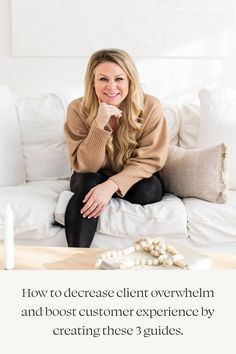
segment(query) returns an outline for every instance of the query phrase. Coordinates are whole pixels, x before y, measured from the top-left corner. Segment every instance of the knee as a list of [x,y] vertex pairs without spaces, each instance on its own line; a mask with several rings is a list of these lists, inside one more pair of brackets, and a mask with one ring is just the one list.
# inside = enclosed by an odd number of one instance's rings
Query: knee
[[149,204],[153,203],[158,202],[162,199],[163,193],[162,185],[158,177],[154,176],[151,177],[142,181],[144,182],[140,184],[140,191],[139,191],[142,201],[142,205]]
[[163,196],[163,191],[162,184],[159,178],[158,177],[153,175],[150,178],[144,179],[140,181],[133,186],[128,193],[129,193],[133,203],[137,203],[143,205],[149,204],[161,201],[161,200]]
[[151,193],[153,193],[154,198],[154,202],[160,202],[164,194],[164,191],[162,183],[159,177],[155,176],[150,177],[152,178],[152,182],[150,186]]
[[71,191],[77,194],[83,194],[83,195],[87,194],[89,190],[98,184],[104,182],[105,178],[105,176],[99,173],[82,173],[74,172],[71,178],[70,185]]

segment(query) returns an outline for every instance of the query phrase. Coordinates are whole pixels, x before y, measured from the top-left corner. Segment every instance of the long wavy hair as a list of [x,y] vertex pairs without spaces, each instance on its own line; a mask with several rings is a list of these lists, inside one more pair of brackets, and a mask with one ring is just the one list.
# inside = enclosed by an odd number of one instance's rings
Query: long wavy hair
[[[143,111],[144,103],[144,95],[141,87],[137,70],[133,61],[127,52],[117,49],[106,49],[95,52],[90,59],[87,68],[85,78],[85,91],[82,103],[81,111],[87,118],[88,127],[91,127],[93,121],[97,115],[99,104],[94,87],[95,67],[101,63],[108,62],[115,63],[121,67],[128,77],[129,83],[129,89],[127,97],[122,101],[119,107],[122,111],[122,118],[120,121],[120,125],[116,133],[116,139],[114,139],[112,135],[108,140],[106,147],[107,156],[113,169],[117,171],[121,170],[125,163],[131,156],[138,143],[137,141],[139,133],[141,130],[141,121],[140,116]],[[118,153],[114,157],[114,143],[116,146]]]

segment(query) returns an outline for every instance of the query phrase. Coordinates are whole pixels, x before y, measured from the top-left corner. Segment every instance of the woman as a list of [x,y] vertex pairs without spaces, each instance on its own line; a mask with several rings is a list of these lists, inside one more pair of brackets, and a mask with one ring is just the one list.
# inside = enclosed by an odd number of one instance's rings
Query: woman
[[156,98],[144,94],[140,84],[137,71],[131,58],[125,51],[114,49],[96,51],[90,59],[85,76],[85,92],[84,97],[72,101],[68,108],[67,120],[65,124],[65,133],[71,166],[74,170],[71,180],[71,190],[75,193],[68,204],[65,215],[65,228],[67,240],[69,247],[89,247],[92,242],[99,218],[112,197],[118,197],[133,203],[137,203],[143,205],[160,201],[163,195],[163,191],[159,176],[154,174],[161,169],[166,161],[168,145],[167,128],[160,103]]

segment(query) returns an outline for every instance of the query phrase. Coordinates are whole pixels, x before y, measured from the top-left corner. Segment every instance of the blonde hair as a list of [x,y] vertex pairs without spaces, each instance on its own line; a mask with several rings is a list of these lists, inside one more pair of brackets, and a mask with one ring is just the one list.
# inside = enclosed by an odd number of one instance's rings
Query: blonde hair
[[141,121],[139,118],[143,110],[144,102],[144,95],[140,84],[137,70],[133,61],[127,52],[117,49],[105,49],[95,52],[90,59],[87,68],[85,78],[85,92],[82,103],[82,113],[86,116],[89,127],[91,126],[93,121],[97,115],[99,104],[94,87],[94,73],[95,69],[100,63],[109,62],[115,63],[121,67],[127,75],[129,82],[129,89],[127,97],[121,103],[119,107],[122,111],[122,116],[121,123],[117,131],[116,138],[116,142],[118,154],[114,156],[114,144],[112,135],[107,142],[106,150],[108,158],[112,167],[116,171],[121,170],[125,163],[131,156],[138,143],[137,141],[139,133],[141,129]]

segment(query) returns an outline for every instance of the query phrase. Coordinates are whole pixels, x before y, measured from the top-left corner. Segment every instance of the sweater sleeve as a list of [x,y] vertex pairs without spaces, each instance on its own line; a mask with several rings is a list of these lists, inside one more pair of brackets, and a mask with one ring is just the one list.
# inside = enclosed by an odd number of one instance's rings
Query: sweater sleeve
[[79,107],[80,105],[79,99],[74,101],[72,101],[68,107],[67,114],[67,118],[64,126],[64,130],[65,134],[68,152],[71,165],[74,170],[78,172],[96,172],[103,167],[104,162],[105,158],[107,140],[112,132],[99,128],[94,121],[90,129],[89,129],[86,124],[80,113]]
[[166,162],[168,150],[168,135],[167,124],[160,105],[159,103],[151,112],[144,126],[138,147],[134,151],[131,158],[128,159],[122,171],[110,177],[118,186],[118,194],[123,197],[129,189],[136,183],[142,179],[151,177],[156,172],[162,168]]

